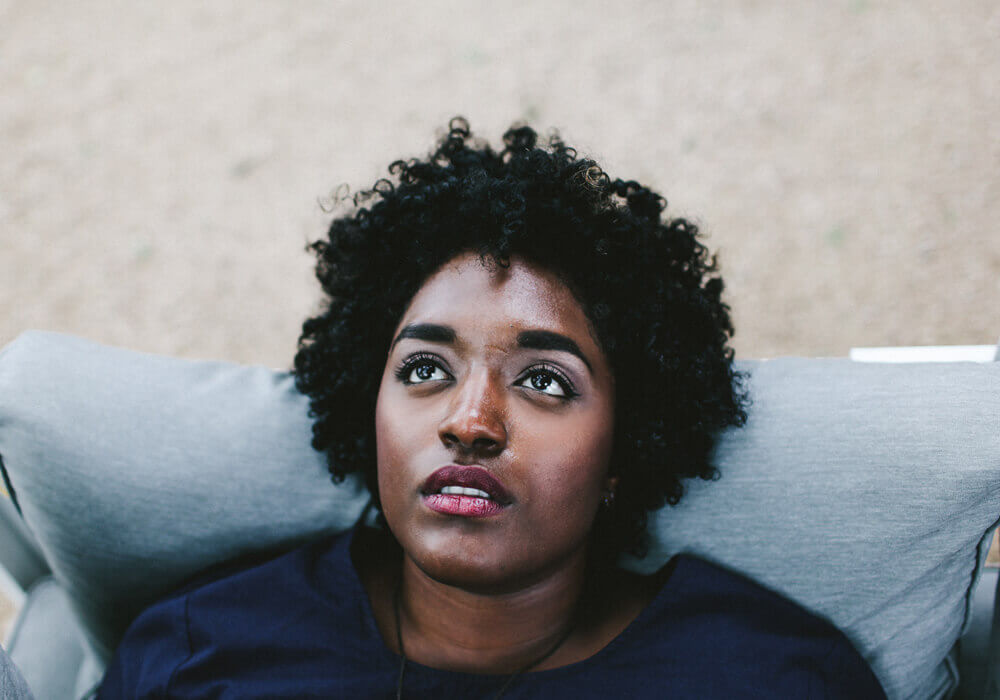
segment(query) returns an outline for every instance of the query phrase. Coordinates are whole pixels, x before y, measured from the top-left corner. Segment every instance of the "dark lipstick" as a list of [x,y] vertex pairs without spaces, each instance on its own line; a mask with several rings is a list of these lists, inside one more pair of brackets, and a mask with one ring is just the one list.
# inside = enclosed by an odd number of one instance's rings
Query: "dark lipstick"
[[441,468],[434,472],[424,483],[421,492],[426,495],[438,493],[446,486],[457,486],[478,489],[488,493],[490,498],[506,506],[512,500],[503,485],[486,470],[481,467],[450,465]]
[[[444,514],[471,517],[483,517],[501,512],[512,500],[509,494],[500,482],[486,470],[480,467],[449,465],[437,470],[425,481],[421,489],[426,504],[433,510]],[[447,487],[457,487],[476,490],[486,493],[486,497],[478,494],[440,493]]]

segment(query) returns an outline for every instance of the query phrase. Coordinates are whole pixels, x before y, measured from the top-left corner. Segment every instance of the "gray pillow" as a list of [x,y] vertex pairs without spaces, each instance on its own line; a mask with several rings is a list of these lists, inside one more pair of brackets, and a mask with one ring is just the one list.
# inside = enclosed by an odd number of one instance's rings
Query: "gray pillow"
[[[969,598],[1000,510],[1000,364],[870,365],[841,360],[782,360],[746,363],[754,402],[747,428],[723,434],[716,458],[722,477],[717,482],[692,482],[680,506],[664,509],[651,518],[651,552],[645,560],[625,562],[639,571],[655,570],[677,551],[689,551],[742,572],[831,620],[842,629],[872,665],[891,698],[934,697],[956,684],[950,653],[967,619]],[[78,338],[31,331],[0,353],[0,451],[22,513],[96,644],[107,655],[132,616],[168,589],[212,563],[250,552],[278,548],[349,526],[361,515],[369,498],[357,479],[331,486],[323,458],[311,449],[307,405],[287,373],[223,363],[178,360],[100,346]]]
[[26,332],[0,352],[0,451],[14,497],[58,581],[67,589],[75,609],[101,655],[107,659],[130,620],[148,604],[186,578],[216,562],[257,551],[287,547],[316,536],[348,528],[356,521],[370,497],[358,479],[333,487],[323,457],[312,449],[307,399],[296,391],[291,376],[264,368],[217,362],[191,362],[101,346],[77,337],[41,332]]

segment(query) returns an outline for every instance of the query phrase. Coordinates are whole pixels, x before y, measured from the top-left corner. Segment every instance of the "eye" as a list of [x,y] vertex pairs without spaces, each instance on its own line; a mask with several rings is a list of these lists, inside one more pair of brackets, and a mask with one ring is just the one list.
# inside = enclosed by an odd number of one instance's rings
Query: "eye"
[[441,380],[449,378],[447,373],[435,363],[425,362],[419,362],[413,364],[410,369],[407,378],[407,382],[413,384],[434,380]]
[[553,397],[567,399],[577,395],[567,377],[554,368],[544,368],[539,367],[529,370],[523,378],[516,384]]
[[405,360],[395,373],[397,378],[406,385],[420,384],[432,381],[448,380],[451,375],[443,369],[439,361],[431,356],[425,355],[416,355]]

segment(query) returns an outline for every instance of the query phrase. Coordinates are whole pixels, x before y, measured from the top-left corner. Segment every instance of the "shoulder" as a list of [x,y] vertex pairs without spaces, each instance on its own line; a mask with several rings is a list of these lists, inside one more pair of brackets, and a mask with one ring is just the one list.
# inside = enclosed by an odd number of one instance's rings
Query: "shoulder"
[[[723,565],[689,554],[675,556],[671,563],[673,568],[657,598],[671,619],[696,623],[712,620],[715,625],[732,631],[738,637],[744,635],[757,637],[767,635],[780,644],[794,640],[799,646],[827,650],[837,646],[847,646],[860,661],[860,656],[843,633],[832,622],[779,592]],[[714,626],[707,626],[709,634]]]
[[835,632],[836,628],[829,623],[783,595],[760,584],[743,574],[727,567],[693,555],[682,554],[673,558],[668,566],[673,567],[668,577],[658,574],[664,582],[663,591],[669,594],[666,601],[671,607],[682,607],[686,610],[703,614],[717,613],[728,616],[772,619],[775,625],[787,623],[815,628],[820,631]]
[[260,556],[239,559],[212,568],[143,611],[128,628],[105,675],[99,698],[159,696],[166,693],[179,669],[189,661],[196,650],[214,651],[235,639],[258,636],[261,622],[281,614],[279,607],[293,609],[305,599],[312,601],[320,579],[326,576],[324,583],[336,585],[336,577],[343,576],[335,556],[345,545],[351,533],[343,533],[262,561]]
[[135,619],[126,632],[106,672],[98,695],[100,699],[157,696],[165,696],[173,671],[192,653],[188,635],[186,609],[187,595],[177,595],[161,601],[148,608]]
[[880,698],[885,697],[873,672],[845,635],[827,620],[779,594],[730,569],[690,555],[678,555],[657,578],[663,583],[656,596],[623,635],[621,652],[631,655],[638,664],[682,669],[681,676],[720,684],[731,683],[734,690],[747,684],[774,691],[777,697],[839,697]]

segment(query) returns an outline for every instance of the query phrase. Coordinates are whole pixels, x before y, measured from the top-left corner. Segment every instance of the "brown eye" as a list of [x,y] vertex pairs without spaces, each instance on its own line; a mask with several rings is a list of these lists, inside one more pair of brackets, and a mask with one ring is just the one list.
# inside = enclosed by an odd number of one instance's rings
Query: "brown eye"
[[554,379],[550,376],[541,373],[538,373],[531,375],[530,380],[533,388],[543,392],[554,383]]
[[447,374],[438,366],[431,363],[423,362],[414,366],[407,380],[411,383],[419,383],[436,379],[447,379]]
[[522,386],[547,395],[562,398],[570,398],[576,394],[569,386],[568,382],[552,371],[541,369],[536,369],[529,372],[517,385]]
[[406,385],[415,384],[425,384],[429,382],[444,381],[452,378],[445,366],[444,361],[435,355],[421,352],[411,355],[401,362],[393,373],[399,381]]

